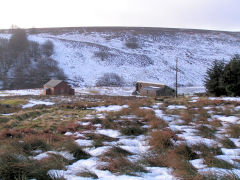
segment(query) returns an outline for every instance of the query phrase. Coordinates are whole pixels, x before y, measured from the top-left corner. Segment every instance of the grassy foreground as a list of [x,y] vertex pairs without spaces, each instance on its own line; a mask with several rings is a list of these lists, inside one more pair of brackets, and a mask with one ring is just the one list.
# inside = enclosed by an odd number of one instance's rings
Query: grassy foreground
[[[86,149],[103,147],[110,143],[110,148],[96,156],[100,162],[97,169],[106,171],[107,170],[116,175],[126,175],[140,177],[144,173],[149,173],[148,167],[163,167],[170,168],[174,177],[178,179],[240,179],[232,170],[239,169],[240,160],[236,158],[231,163],[217,157],[224,155],[223,148],[232,150],[240,148],[232,139],[239,140],[240,132],[240,125],[236,123],[222,121],[220,117],[240,117],[240,102],[234,102],[219,100],[210,100],[206,98],[199,98],[194,101],[191,97],[165,98],[160,101],[150,98],[97,96],[53,97],[38,97],[27,96],[23,97],[0,97],[0,179],[6,180],[15,179],[29,179],[34,178],[39,180],[54,179],[65,179],[63,175],[49,173],[50,170],[67,170],[67,165],[71,165],[80,160],[93,157]],[[143,154],[136,154],[123,148],[117,142],[123,137],[136,138],[144,135],[149,149]],[[204,166],[230,170],[220,175],[212,172],[200,173],[199,169],[191,163],[195,160],[202,160]],[[22,105],[27,104],[29,100],[34,98],[39,100],[55,102],[54,106],[38,105],[23,110]],[[128,106],[117,111],[96,111],[95,107],[107,107],[111,105]],[[88,169],[83,169],[74,176],[98,178],[96,173]],[[193,136],[203,138],[203,141],[189,143],[186,129],[190,129]],[[106,130],[114,130],[122,135],[114,137],[104,134],[98,133],[99,128]],[[78,145],[79,140],[85,140],[92,143],[87,145]],[[130,159],[133,155],[139,156],[135,162]],[[39,154],[47,153],[44,158],[37,158]],[[209,145],[204,142],[208,140],[217,143]],[[161,115],[156,114],[161,111]],[[65,151],[65,155],[60,154]]]

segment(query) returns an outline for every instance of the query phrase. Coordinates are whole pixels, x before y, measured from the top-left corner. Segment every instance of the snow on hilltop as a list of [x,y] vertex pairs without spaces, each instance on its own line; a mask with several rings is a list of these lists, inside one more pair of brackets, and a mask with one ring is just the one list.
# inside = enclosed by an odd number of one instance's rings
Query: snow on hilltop
[[[37,34],[30,34],[28,39],[42,43],[49,39],[55,44],[55,50],[54,59],[59,62],[60,67],[64,70],[69,79],[77,85],[85,85],[90,86],[95,85],[97,79],[105,73],[116,73],[124,78],[129,85],[138,80],[164,83],[173,87],[175,76],[174,70],[176,57],[179,59],[179,65],[180,73],[179,78],[180,84],[198,86],[203,84],[203,80],[207,67],[216,59],[224,59],[228,60],[231,56],[240,52],[240,33],[209,31],[173,29],[147,28],[71,28],[67,29],[61,28],[54,31],[50,29],[39,29]],[[9,38],[9,34],[0,34],[0,38]]]

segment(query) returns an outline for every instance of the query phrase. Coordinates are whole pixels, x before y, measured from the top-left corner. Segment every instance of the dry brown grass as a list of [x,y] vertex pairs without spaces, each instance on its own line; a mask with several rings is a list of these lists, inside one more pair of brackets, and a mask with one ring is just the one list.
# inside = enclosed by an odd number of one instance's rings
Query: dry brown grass
[[112,148],[107,151],[103,154],[101,155],[101,159],[105,161],[109,161],[110,159],[115,158],[120,156],[124,156],[133,155],[132,153],[126,150],[125,150],[118,146],[113,146]]
[[81,125],[79,123],[73,122],[68,122],[67,124],[63,124],[58,127],[57,130],[60,134],[63,134],[67,132],[75,132],[81,129]]
[[208,156],[204,158],[204,163],[208,165],[210,167],[215,167],[219,168],[228,169],[236,168],[235,166],[223,160],[215,158],[214,156]]
[[221,127],[222,127],[222,125],[221,121],[217,119],[213,119],[212,121],[209,121],[209,125],[210,125],[216,128]]
[[126,158],[123,156],[119,156],[112,159],[108,159],[107,161],[107,165],[102,165],[97,168],[99,168],[103,170],[107,170],[118,175],[121,174],[133,175],[134,176],[138,174],[136,173],[143,172],[147,172],[145,168],[140,164],[136,162],[134,163],[130,161]]
[[196,107],[202,107],[211,105],[218,106],[224,103],[224,101],[220,100],[211,100],[204,98],[200,98],[197,102],[193,103]]
[[219,140],[219,141],[223,146],[225,148],[232,148],[230,149],[235,148],[236,148],[236,144],[235,146],[234,142],[232,142],[229,138],[225,137],[225,138]]
[[196,170],[191,164],[184,156],[173,150],[169,150],[166,152],[166,156],[165,161],[167,166],[173,168],[174,172],[173,172],[175,176],[176,176],[182,179],[192,179],[196,178],[198,174]]
[[166,157],[164,153],[160,153],[152,151],[149,151],[149,153],[145,154],[142,159],[143,163],[149,165],[147,166],[158,167],[167,167],[166,161]]
[[230,135],[230,137],[237,138],[239,138],[240,136],[240,125],[238,124],[232,124],[228,126],[226,130],[226,133]]
[[194,116],[194,115],[191,110],[182,110],[179,115],[181,116],[181,119],[186,123],[184,124],[188,124],[192,122],[193,122]]
[[197,116],[196,117],[195,123],[196,122],[198,124],[208,124],[209,123],[208,118],[212,117],[209,115],[211,114],[208,114],[207,110],[206,110],[202,108],[197,108],[199,109],[195,112],[199,115]]
[[215,127],[209,127],[205,125],[201,125],[195,129],[199,130],[198,131],[198,133],[196,133],[204,138],[211,138],[209,139],[215,138],[215,134],[217,130]]
[[162,129],[168,127],[168,124],[163,120],[159,118],[155,118],[157,117],[154,118],[149,121],[149,125],[150,125],[152,129]]
[[172,148],[173,146],[173,144],[172,140],[177,140],[177,136],[174,133],[174,132],[168,129],[166,130],[162,130],[154,131],[149,135],[151,136],[149,142],[149,143],[153,150],[160,151],[160,152],[164,151],[169,148]]

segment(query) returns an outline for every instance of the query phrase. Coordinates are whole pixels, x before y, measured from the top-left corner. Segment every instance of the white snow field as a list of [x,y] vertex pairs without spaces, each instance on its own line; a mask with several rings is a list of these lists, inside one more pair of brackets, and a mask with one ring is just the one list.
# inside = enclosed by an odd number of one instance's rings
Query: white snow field
[[[179,83],[185,85],[202,86],[204,77],[206,70],[211,64],[213,60],[220,60],[222,59],[229,60],[232,55],[240,53],[240,33],[211,31],[172,29],[140,28],[124,28],[120,30],[108,28],[103,29],[93,28],[76,28],[74,29],[61,29],[51,32],[46,30],[37,34],[31,34],[27,37],[33,41],[43,43],[47,40],[51,40],[55,46],[55,52],[53,56],[68,77],[70,83],[80,86],[94,86],[97,80],[105,73],[116,73],[125,79],[126,83],[130,85],[137,81],[147,81],[163,83],[173,87],[175,80],[175,61],[177,57],[179,61]],[[130,48],[125,45],[129,42],[137,44],[137,48]],[[1,33],[0,38],[10,38],[10,34],[5,34]]]

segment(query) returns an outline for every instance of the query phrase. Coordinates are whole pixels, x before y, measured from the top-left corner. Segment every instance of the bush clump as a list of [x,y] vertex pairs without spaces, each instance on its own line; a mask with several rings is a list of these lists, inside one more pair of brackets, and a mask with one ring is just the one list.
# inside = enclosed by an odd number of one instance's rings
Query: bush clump
[[124,79],[115,73],[105,73],[104,75],[97,80],[96,85],[97,86],[99,87],[104,86],[116,87],[120,87],[124,86],[125,82]]

